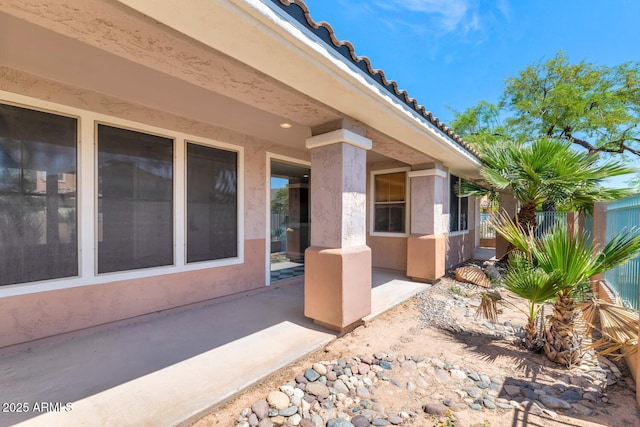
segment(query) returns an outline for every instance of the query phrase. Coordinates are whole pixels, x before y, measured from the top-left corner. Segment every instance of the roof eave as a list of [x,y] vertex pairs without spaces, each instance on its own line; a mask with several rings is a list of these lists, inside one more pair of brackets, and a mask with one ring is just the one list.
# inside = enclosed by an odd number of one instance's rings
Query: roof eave
[[305,26],[274,3],[257,0],[227,0],[223,1],[195,0],[176,3],[170,0],[119,0],[124,4],[193,39],[248,65],[298,91],[401,142],[442,162],[451,169],[464,173],[476,174],[481,164],[476,155],[454,140],[444,125],[438,126],[387,90],[351,61],[347,60],[315,35]]

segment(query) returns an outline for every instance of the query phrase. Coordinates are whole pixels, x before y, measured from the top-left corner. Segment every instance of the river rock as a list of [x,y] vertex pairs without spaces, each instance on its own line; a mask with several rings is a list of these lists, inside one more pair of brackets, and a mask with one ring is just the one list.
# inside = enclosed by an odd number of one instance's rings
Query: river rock
[[555,409],[571,409],[571,404],[568,402],[553,396],[549,396],[548,394],[543,395],[545,396],[540,396],[538,399],[542,404],[548,408]]
[[340,418],[329,419],[326,425],[326,427],[354,427],[354,426],[350,421]]
[[312,382],[317,381],[320,377],[321,375],[316,371],[312,369],[307,369],[304,374],[305,378],[309,381]]
[[269,409],[269,403],[264,398],[253,403],[251,409],[253,412],[258,418],[260,420],[264,419],[268,417]]
[[446,407],[445,405],[437,402],[428,402],[423,405],[423,410],[427,413],[433,415],[440,416],[444,415],[444,410],[445,412]]
[[316,396],[319,400],[326,399],[330,395],[330,391],[327,386],[319,382],[312,382],[307,384],[306,388],[306,392],[311,395]]
[[280,391],[271,391],[267,397],[267,401],[271,407],[279,410],[288,408],[290,401],[288,396],[284,393]]
[[324,364],[320,363],[315,363],[312,365],[312,369],[316,371],[320,376],[326,375],[327,373],[327,368]]

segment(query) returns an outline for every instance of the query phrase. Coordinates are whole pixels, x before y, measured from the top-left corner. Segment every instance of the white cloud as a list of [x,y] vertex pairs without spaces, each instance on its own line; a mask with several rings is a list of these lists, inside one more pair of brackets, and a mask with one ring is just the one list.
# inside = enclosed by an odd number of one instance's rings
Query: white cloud
[[367,14],[369,18],[376,20],[383,26],[396,33],[409,33],[418,37],[423,37],[427,34],[434,39],[446,36],[453,36],[474,44],[481,44],[490,38],[493,31],[505,22],[510,22],[511,16],[511,9],[510,0],[497,0],[493,1],[479,0],[348,0],[348,4],[355,8],[361,15]]
[[464,28],[464,22],[467,18],[470,10],[472,7],[473,0],[394,0],[387,3],[388,6],[392,5],[397,9],[403,9],[408,11],[421,13],[427,15],[431,24],[436,24],[439,28],[439,30],[447,32],[454,31],[460,28]]
[[397,6],[403,6],[409,10],[417,12],[439,15],[442,28],[447,31],[452,31],[456,29],[464,19],[469,7],[468,0],[396,0]]
[[511,15],[511,10],[510,5],[508,0],[498,0],[496,4],[496,7],[504,17],[507,21],[510,21]]

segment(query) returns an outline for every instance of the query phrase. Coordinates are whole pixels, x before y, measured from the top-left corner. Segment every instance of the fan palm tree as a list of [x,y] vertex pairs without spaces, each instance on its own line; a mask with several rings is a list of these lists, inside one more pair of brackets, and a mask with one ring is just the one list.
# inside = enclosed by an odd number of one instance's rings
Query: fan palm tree
[[[574,327],[579,313],[575,298],[588,294],[590,290],[590,278],[622,264],[634,257],[640,255],[640,230],[636,229],[624,230],[613,238],[608,244],[594,255],[593,243],[588,242],[584,234],[570,234],[563,228],[557,228],[546,234],[538,241],[533,238],[531,230],[527,233],[502,213],[494,222],[495,229],[522,254],[515,257],[514,268],[509,272],[513,277],[509,281],[505,280],[505,286],[529,301],[538,304],[544,299],[551,299],[555,296],[553,312],[549,326],[544,335],[544,352],[550,360],[567,365],[576,364],[582,358],[581,337]],[[535,293],[529,295],[518,288],[535,288]]]
[[[536,208],[544,202],[560,205],[583,212],[591,212],[594,202],[619,199],[627,195],[630,190],[622,189],[608,189],[601,185],[606,178],[632,173],[636,170],[612,161],[598,162],[598,157],[572,149],[570,143],[552,139],[542,138],[526,144],[503,141],[480,146],[480,154],[484,164],[481,173],[490,187],[495,190],[509,192],[519,201],[521,206],[516,218],[524,230],[537,227]],[[487,194],[488,190],[476,185],[462,185],[458,191],[461,196],[479,196]]]
[[526,348],[533,351],[539,350],[542,345],[536,324],[536,320],[542,307],[548,301],[554,298],[558,291],[554,275],[550,275],[542,270],[531,265],[529,259],[521,253],[517,253],[511,258],[509,269],[503,279],[503,285],[512,292],[527,301],[528,311],[521,310],[527,317],[527,323],[525,329],[524,343]]

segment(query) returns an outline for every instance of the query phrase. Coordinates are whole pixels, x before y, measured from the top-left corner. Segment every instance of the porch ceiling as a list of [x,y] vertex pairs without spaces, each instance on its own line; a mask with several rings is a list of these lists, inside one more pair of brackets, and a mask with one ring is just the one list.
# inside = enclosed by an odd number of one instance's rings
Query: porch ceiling
[[[264,140],[299,148],[304,148],[304,142],[311,134],[311,128],[346,116],[335,109],[238,61],[205,44],[188,37],[121,3],[96,0],[47,0],[28,2],[21,0],[7,0],[0,5],[0,66],[18,70],[72,86],[99,92],[121,100],[169,112],[181,116],[237,131]],[[429,163],[435,159],[417,148],[410,137],[406,145],[376,129],[371,123],[383,123],[386,119],[382,117],[370,123],[364,123],[367,135],[373,142],[373,157],[383,156],[411,164]],[[253,50],[257,47],[244,44],[234,48]],[[254,28],[253,43],[259,44],[260,37]],[[286,122],[294,125],[289,129],[283,129],[279,125]],[[289,65],[297,58],[290,57]],[[353,96],[344,92],[343,97]],[[326,86],[328,81],[318,82]],[[241,40],[233,43],[247,43]]]
[[[93,90],[113,97],[237,131],[261,139],[301,148],[311,134],[310,127],[339,118],[338,114],[327,107],[283,86],[262,74],[216,52],[152,27],[151,23],[141,17],[134,22],[119,10],[104,10],[109,6],[102,3],[96,6],[89,0],[80,0],[77,7],[84,12],[72,17],[65,14],[79,12],[52,3],[35,11],[11,10],[16,17],[0,11],[0,65],[77,87]],[[279,125],[285,122],[293,124],[291,129],[283,129]],[[86,13],[87,6],[96,8],[93,16]],[[18,1],[20,8],[28,8],[24,3]],[[20,19],[26,17],[34,23]],[[44,23],[53,29],[44,28]],[[56,20],[49,20],[53,14]]]

